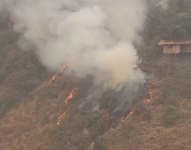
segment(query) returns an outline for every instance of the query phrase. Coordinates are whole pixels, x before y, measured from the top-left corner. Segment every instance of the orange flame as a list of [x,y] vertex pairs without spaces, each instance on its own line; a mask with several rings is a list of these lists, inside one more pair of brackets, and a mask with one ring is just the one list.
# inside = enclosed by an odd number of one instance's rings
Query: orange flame
[[[148,91],[149,95],[149,98],[144,98],[143,101],[145,103],[147,103],[151,101],[153,97],[153,92],[150,88],[152,87],[149,85],[146,87],[150,90]],[[131,111],[126,117],[122,117],[121,122],[123,122],[133,114],[136,108],[135,106]],[[149,81],[151,85],[151,83],[153,82]]]
[[127,116],[122,118],[121,121],[122,122],[123,122],[133,114],[136,108],[135,106]]
[[68,65],[69,67],[69,62],[68,64],[64,65],[61,70],[60,72],[61,74]]
[[151,98],[144,98],[143,101],[145,103],[147,103],[151,101],[153,96],[153,93],[151,89],[150,88],[148,94],[149,92],[149,97]]
[[55,74],[50,81],[50,83],[52,83],[58,75],[59,74]]
[[69,94],[65,100],[66,105],[67,104],[69,100],[73,98],[76,93],[77,93],[78,87],[77,87],[73,89]]
[[62,120],[65,116],[67,113],[67,111],[65,111],[61,116],[60,114],[57,124],[58,126],[60,124]]
[[50,81],[50,85],[56,78],[56,77],[60,75],[64,70],[68,65],[69,67],[69,64],[67,64],[63,66],[60,72],[60,73],[55,74]]

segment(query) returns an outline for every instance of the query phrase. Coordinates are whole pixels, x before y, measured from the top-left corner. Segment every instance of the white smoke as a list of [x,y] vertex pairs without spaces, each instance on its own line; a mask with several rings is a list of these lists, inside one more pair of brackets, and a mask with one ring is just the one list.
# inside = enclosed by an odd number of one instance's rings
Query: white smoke
[[65,63],[70,63],[70,68],[76,76],[83,77],[87,74],[93,75],[95,80],[95,84],[104,84],[105,87],[110,87],[114,88],[128,81],[131,82],[142,82],[144,77],[143,73],[134,69],[138,59],[136,51],[133,45],[133,42],[139,42],[140,38],[138,32],[142,29],[144,22],[144,18],[137,14],[145,12],[145,5],[143,0],[90,0],[92,1],[86,0],[1,0],[0,7],[0,12],[7,12],[9,13],[14,24],[14,31],[17,32],[22,33],[22,37],[20,39],[20,45],[25,49],[29,49],[33,46],[41,61],[46,67],[54,71],[58,71]]
[[155,7],[160,5],[165,9],[169,8],[168,7],[168,1],[170,0],[147,0],[148,3],[151,3],[149,4]]
[[167,9],[168,7],[168,0],[161,0],[159,4],[160,5],[162,5],[164,9]]

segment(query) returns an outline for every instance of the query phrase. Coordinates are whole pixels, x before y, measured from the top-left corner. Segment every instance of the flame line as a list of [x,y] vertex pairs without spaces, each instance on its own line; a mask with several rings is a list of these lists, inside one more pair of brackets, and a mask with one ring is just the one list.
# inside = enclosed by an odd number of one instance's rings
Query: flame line
[[[153,98],[153,93],[151,89],[150,90],[151,86],[149,85],[146,87],[148,88],[149,98],[145,98],[144,97],[143,102],[146,103],[150,102]],[[150,85],[152,83],[150,80]]]
[[133,107],[133,108],[129,114],[125,117],[122,117],[121,122],[123,122],[132,115],[133,115],[134,111],[135,111],[136,107]]
[[69,66],[69,63],[68,63],[62,67],[61,71],[53,76],[49,83],[51,84],[56,78],[58,76],[64,71],[67,66]]
[[73,89],[69,94],[65,100],[66,105],[67,104],[69,100],[73,98],[76,93],[77,93],[78,87],[77,87]]
[[59,124],[63,121],[62,120],[66,115],[68,111],[67,109],[63,114],[59,116],[58,120],[57,125],[61,125]]
[[[150,90],[151,86],[149,84],[147,87],[149,90],[148,94],[149,92],[149,97],[151,98],[144,98],[142,101],[145,103],[147,103],[151,101],[153,97],[153,93],[151,89]],[[133,107],[133,108],[129,114],[125,117],[122,117],[121,122],[123,122],[133,114],[136,108],[137,107]],[[153,82],[149,81],[151,85],[151,83]]]

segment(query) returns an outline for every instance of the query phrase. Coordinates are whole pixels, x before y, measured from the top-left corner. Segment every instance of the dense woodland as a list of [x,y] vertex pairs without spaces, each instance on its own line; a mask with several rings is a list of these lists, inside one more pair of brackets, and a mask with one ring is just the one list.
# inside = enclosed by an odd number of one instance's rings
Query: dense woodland
[[[146,18],[144,29],[141,33],[144,41],[144,45],[139,45],[138,50],[139,57],[144,60],[139,66],[149,77],[150,82],[146,89],[152,91],[152,100],[148,103],[144,103],[141,99],[133,104],[132,108],[134,112],[126,121],[114,123],[110,116],[118,103],[118,99],[112,96],[113,91],[110,89],[102,92],[98,101],[100,105],[99,111],[92,111],[92,104],[88,103],[79,110],[79,106],[83,100],[83,96],[93,84],[91,76],[88,76],[83,79],[79,80],[69,76],[58,76],[52,84],[48,83],[54,74],[41,65],[33,51],[26,51],[21,49],[18,44],[19,35],[15,33],[4,25],[0,33],[0,149],[21,150],[25,150],[29,149],[36,150],[115,150],[138,150],[146,150],[150,149],[165,150],[189,150],[191,146],[190,136],[191,122],[191,104],[190,100],[191,96],[191,62],[190,58],[186,56],[179,56],[163,55],[160,47],[157,47],[157,43],[162,39],[191,39],[191,0],[169,0],[167,9],[160,5],[154,5],[151,0],[148,0],[147,14],[142,17]],[[75,87],[80,87],[78,94],[65,105],[64,101],[69,94]],[[67,113],[58,126],[57,124],[59,117],[65,112]]]
[[162,5],[155,7],[154,6],[149,0],[148,4],[147,15],[146,17],[145,28],[143,32],[144,41],[146,45],[146,49],[152,49],[152,51],[154,51],[158,48],[156,46],[159,41],[163,39],[164,40],[176,40],[187,39],[191,39],[191,1],[189,0],[168,0],[168,7],[164,9]]

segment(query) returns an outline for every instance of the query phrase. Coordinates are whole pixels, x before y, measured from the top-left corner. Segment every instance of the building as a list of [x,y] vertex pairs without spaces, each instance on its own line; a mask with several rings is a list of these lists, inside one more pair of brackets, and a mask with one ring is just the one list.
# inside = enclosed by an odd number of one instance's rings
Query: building
[[160,41],[157,45],[161,45],[164,46],[163,53],[168,54],[174,54],[183,53],[181,52],[186,53],[190,53],[191,51],[191,40],[164,40]]

